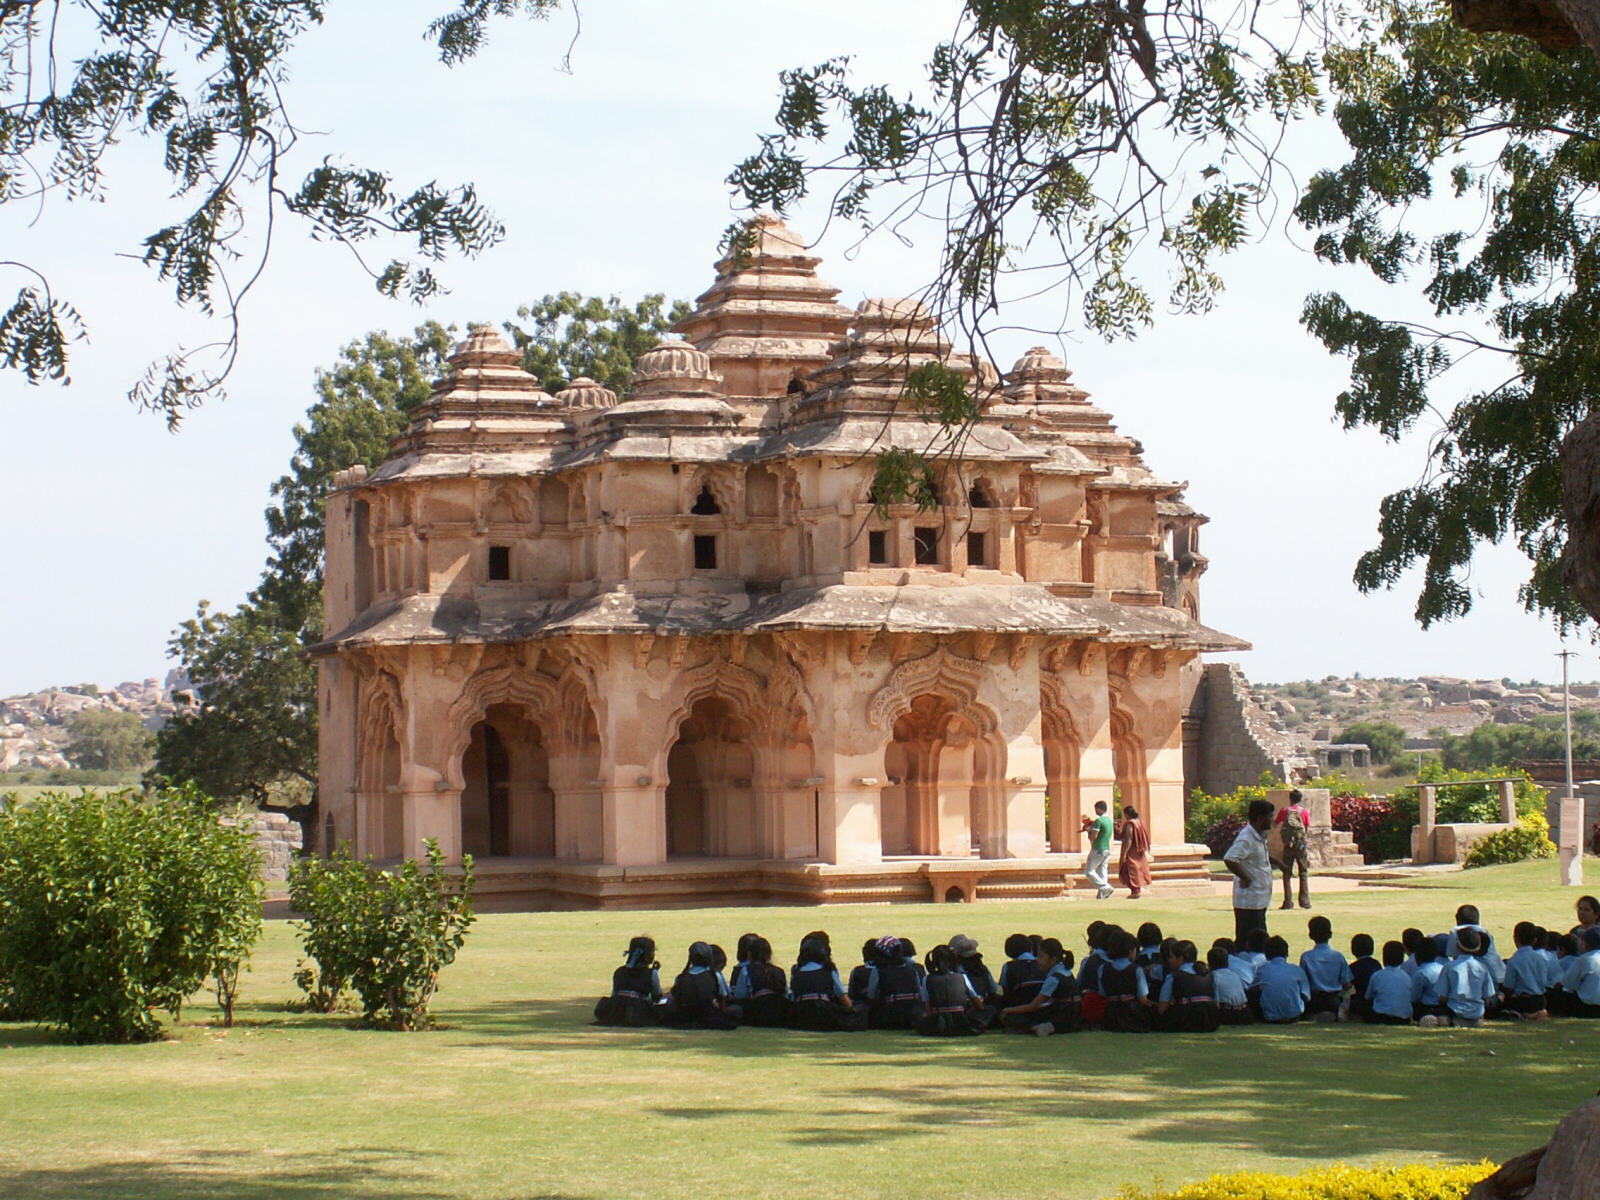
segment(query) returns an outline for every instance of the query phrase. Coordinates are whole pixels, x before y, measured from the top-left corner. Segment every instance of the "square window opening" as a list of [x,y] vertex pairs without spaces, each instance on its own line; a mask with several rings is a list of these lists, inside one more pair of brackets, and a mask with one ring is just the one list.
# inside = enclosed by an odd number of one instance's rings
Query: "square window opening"
[[970,531],[967,536],[967,554],[969,566],[984,567],[989,566],[986,550],[986,536],[984,532]]
[[509,581],[511,577],[510,558],[510,546],[490,546],[488,557],[488,578],[492,581]]
[[938,544],[939,540],[939,529],[935,527],[919,527],[914,530],[914,561],[916,565],[936,566],[939,562]]
[[696,570],[715,570],[717,566],[717,560],[716,539],[714,535],[695,535],[693,539],[694,565]]
[[876,565],[888,565],[887,535],[886,531],[868,531],[868,556],[869,564]]

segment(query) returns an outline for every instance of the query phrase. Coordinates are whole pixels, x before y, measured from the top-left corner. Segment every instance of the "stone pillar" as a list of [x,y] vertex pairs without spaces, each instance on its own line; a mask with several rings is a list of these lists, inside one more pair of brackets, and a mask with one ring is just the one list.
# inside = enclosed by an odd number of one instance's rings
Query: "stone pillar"
[[657,865],[666,861],[665,781],[648,775],[636,774],[629,768],[626,774],[620,770],[602,781],[601,801],[602,819],[602,861],[608,865],[627,866]]
[[549,760],[549,779],[554,795],[555,857],[571,861],[600,861],[603,854],[603,840],[601,830],[601,790],[596,779],[586,778],[582,756],[575,750],[567,748],[551,754]]
[[382,847],[382,824],[383,792],[360,791],[355,793],[355,827],[352,838],[352,850],[357,857],[381,857]]
[[[1026,777],[1019,776],[1007,780],[1001,787],[1005,829],[1002,856],[1014,858],[1033,858],[1043,856],[1049,850],[1044,832],[1046,790],[1041,781],[1012,782]],[[1078,826],[1075,822],[1069,832],[1069,845],[1080,837]]]
[[969,738],[961,746],[948,743],[938,753],[936,815],[938,826],[937,853],[942,856],[967,856],[972,852],[974,837],[972,818],[974,805],[973,744]]
[[436,842],[447,863],[459,863],[461,856],[461,789],[431,788],[427,790],[407,790],[403,795],[403,857],[423,860],[426,855],[425,841],[430,838]]
[[817,789],[818,857],[824,861],[842,865],[876,864],[882,861],[882,835],[880,805],[880,793],[885,781],[879,776],[852,774],[848,768],[842,775],[836,774]]
[[1413,864],[1424,865],[1433,862],[1433,842],[1436,823],[1437,789],[1435,785],[1418,785],[1419,811],[1418,823],[1413,834]]
[[1517,822],[1517,816],[1515,790],[1515,782],[1510,780],[1503,780],[1498,784],[1501,819],[1504,823],[1513,824]]
[[1560,881],[1563,886],[1582,886],[1583,879],[1583,803],[1580,798],[1567,796],[1560,799],[1558,830],[1558,842]]

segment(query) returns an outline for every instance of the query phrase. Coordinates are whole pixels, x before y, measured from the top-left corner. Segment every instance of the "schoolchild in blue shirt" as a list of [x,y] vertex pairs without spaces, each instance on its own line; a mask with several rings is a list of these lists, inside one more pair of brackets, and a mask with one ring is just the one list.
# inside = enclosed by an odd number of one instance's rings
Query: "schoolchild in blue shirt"
[[1100,1024],[1109,1032],[1147,1032],[1150,1027],[1150,1012],[1148,983],[1144,971],[1136,964],[1137,942],[1133,935],[1124,930],[1117,929],[1107,935],[1105,949],[1108,959],[1100,970],[1099,989],[1106,1003]]
[[1001,1007],[1002,992],[993,974],[985,963],[976,940],[959,933],[950,939],[948,946],[955,959],[957,971],[965,981],[971,995],[980,1005],[976,1017],[985,1028],[991,1026],[998,1018]]
[[1388,941],[1383,948],[1383,967],[1369,977],[1364,996],[1363,1020],[1374,1024],[1408,1025],[1412,1022],[1414,982],[1412,975],[1403,968],[1407,958],[1405,946],[1399,941]]
[[735,965],[727,980],[731,994],[737,992],[748,964],[750,947],[761,938],[759,934],[751,932],[741,935],[736,944]]
[[1534,944],[1544,965],[1547,992],[1559,984],[1562,972],[1554,944],[1556,934],[1541,927],[1536,927],[1537,940]]
[[1413,955],[1416,965],[1413,980],[1413,1016],[1420,1022],[1425,1018],[1432,1017],[1436,1020],[1445,1013],[1444,998],[1443,963],[1440,959],[1437,947],[1432,939],[1425,938],[1418,942]]
[[1372,975],[1382,968],[1383,964],[1374,956],[1374,941],[1370,934],[1358,933],[1352,937],[1351,944],[1352,959],[1350,966],[1352,987],[1347,1012],[1347,1020],[1362,1020],[1365,1014],[1367,985]]
[[1576,944],[1581,953],[1568,957],[1566,969],[1560,985],[1562,991],[1572,997],[1569,1011],[1571,1015],[1592,1019],[1600,1017],[1600,925],[1583,928],[1582,941]]
[[1303,1019],[1311,993],[1310,983],[1303,969],[1287,961],[1288,945],[1282,937],[1275,936],[1268,939],[1265,951],[1267,962],[1257,971],[1257,984],[1260,990],[1259,999],[1263,1020],[1269,1023],[1292,1023]]
[[1220,1023],[1228,1025],[1240,1025],[1252,1023],[1255,1018],[1248,1005],[1244,982],[1230,964],[1230,956],[1226,944],[1217,944],[1211,948],[1207,956]]
[[1455,931],[1457,957],[1447,961],[1442,972],[1446,1015],[1438,1022],[1465,1027],[1481,1027],[1487,1010],[1497,997],[1496,985],[1489,969],[1481,957],[1488,941],[1473,926],[1462,926]]
[[625,955],[625,964],[614,971],[611,994],[598,1002],[594,1011],[595,1024],[619,1026],[642,1026],[655,1024],[660,1016],[659,1005],[663,997],[659,976],[659,963],[655,961],[656,948],[652,938],[637,936],[631,939]]
[[1554,977],[1555,981],[1547,991],[1547,1006],[1550,1013],[1556,1016],[1574,1016],[1575,995],[1562,986],[1567,973],[1581,953],[1581,949],[1574,935],[1549,931],[1548,941],[1555,955]]
[[1258,927],[1247,933],[1245,947],[1237,955],[1251,969],[1251,975],[1246,984],[1248,990],[1258,985],[1257,975],[1268,959],[1266,949],[1269,939],[1267,931]]
[[1499,954],[1492,935],[1480,922],[1480,913],[1476,906],[1468,904],[1459,907],[1456,913],[1456,924],[1444,937],[1446,942],[1442,949],[1445,957],[1454,958],[1460,956],[1459,935],[1465,929],[1475,930],[1480,948],[1475,954],[1489,972],[1497,988],[1504,978],[1504,964]]
[[1539,934],[1538,926],[1524,920],[1516,925],[1513,932],[1514,953],[1505,963],[1505,973],[1501,985],[1503,999],[1501,1009],[1506,1016],[1540,1020],[1548,1016],[1546,995],[1548,970],[1542,954],[1535,944]]
[[1300,956],[1299,965],[1306,975],[1311,991],[1307,1006],[1307,1013],[1322,1019],[1325,1013],[1330,1019],[1336,1019],[1344,998],[1346,988],[1352,984],[1352,973],[1344,956],[1329,945],[1332,935],[1331,921],[1324,916],[1317,916],[1308,921],[1308,933],[1314,945]]
[[1407,958],[1404,964],[1404,968],[1414,981],[1419,967],[1416,957],[1417,948],[1427,936],[1419,929],[1413,927],[1403,930],[1401,937],[1401,941],[1407,952]]
[[1001,1015],[1004,1026],[1009,1032],[1030,1032],[1040,1036],[1077,1031],[1081,1024],[1081,999],[1073,973],[1074,957],[1054,938],[1044,938],[1039,942],[1037,958],[1045,978],[1028,1004],[1003,1009]]
[[1240,979],[1244,987],[1248,989],[1252,987],[1257,966],[1253,959],[1246,957],[1247,952],[1245,946],[1236,944],[1227,938],[1219,938],[1213,944],[1213,948],[1222,947],[1226,949],[1228,957],[1228,966]]

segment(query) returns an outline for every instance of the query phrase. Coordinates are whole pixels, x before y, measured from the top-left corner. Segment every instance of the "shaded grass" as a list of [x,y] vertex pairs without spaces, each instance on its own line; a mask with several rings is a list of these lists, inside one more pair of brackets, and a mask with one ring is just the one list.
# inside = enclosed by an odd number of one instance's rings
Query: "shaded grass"
[[[1158,901],[1106,901],[495,915],[482,917],[438,996],[439,1031],[405,1036],[352,1027],[351,1017],[288,1012],[297,944],[286,922],[269,922],[232,1032],[213,1027],[214,1009],[196,1003],[168,1042],[132,1047],[65,1047],[29,1027],[0,1025],[0,1194],[7,1197],[392,1196],[423,1197],[600,1197],[739,1190],[794,1197],[849,1195],[1099,1197],[1126,1183],[1177,1182],[1221,1170],[1304,1167],[1332,1159],[1459,1161],[1507,1157],[1544,1140],[1558,1118],[1595,1090],[1594,1025],[1571,1022],[1470,1032],[1309,1027],[1230,1031],[1215,1038],[1089,1034],[1043,1039],[992,1036],[947,1042],[886,1033],[828,1036],[746,1029],[723,1034],[599,1029],[586,1024],[631,933],[652,933],[669,976],[694,937],[732,945],[749,928],[766,933],[784,961],[807,929],[827,927],[843,963],[867,936],[898,932],[925,948],[960,931],[979,938],[997,966],[1004,934],[1017,929],[1052,934],[1081,949],[1083,925],[1097,916],[1131,925],[1149,919],[1202,944],[1232,928],[1226,899]],[[1366,889],[1317,899],[1342,945],[1359,929],[1383,940],[1408,924],[1442,929],[1462,900],[1475,899],[1502,941],[1517,918],[1567,927],[1573,895],[1554,886],[1555,867],[1545,862],[1430,878],[1404,890]],[[1305,914],[1273,914],[1273,927],[1303,948]]]

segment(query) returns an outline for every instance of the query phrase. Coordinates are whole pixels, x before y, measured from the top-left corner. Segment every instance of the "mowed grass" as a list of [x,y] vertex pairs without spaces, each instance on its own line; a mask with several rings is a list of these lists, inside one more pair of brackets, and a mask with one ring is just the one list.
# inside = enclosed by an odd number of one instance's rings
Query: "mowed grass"
[[[804,931],[827,927],[843,964],[866,937],[893,931],[927,947],[960,931],[979,938],[995,967],[1005,933],[1024,929],[1058,936],[1078,950],[1088,920],[1150,921],[1203,944],[1232,928],[1227,899],[993,903],[965,906],[782,908],[483,916],[442,983],[438,1032],[404,1035],[352,1028],[350,1018],[289,1012],[297,944],[287,922],[269,922],[234,1030],[218,1029],[213,1008],[197,1001],[167,1042],[131,1047],[65,1047],[29,1026],[0,1025],[0,1197],[591,1197],[709,1195],[1095,1198],[1113,1194],[1122,1183],[1178,1182],[1243,1167],[1294,1170],[1329,1161],[1497,1161],[1542,1142],[1562,1115],[1596,1091],[1598,1025],[1573,1021],[1469,1031],[1314,1026],[1230,1031],[1214,1037],[1083,1034],[1046,1039],[993,1035],[948,1042],[886,1032],[831,1036],[748,1029],[723,1034],[597,1029],[587,1023],[630,934],[656,937],[669,980],[694,937],[732,946],[744,930],[764,932],[787,962]],[[1473,899],[1503,943],[1517,918],[1568,928],[1574,893],[1556,887],[1554,864],[1538,863],[1451,875],[1402,889],[1367,889],[1317,898],[1341,948],[1361,929],[1383,940],[1406,925],[1443,929],[1458,903]],[[1272,913],[1274,929],[1304,948],[1305,914]]]

